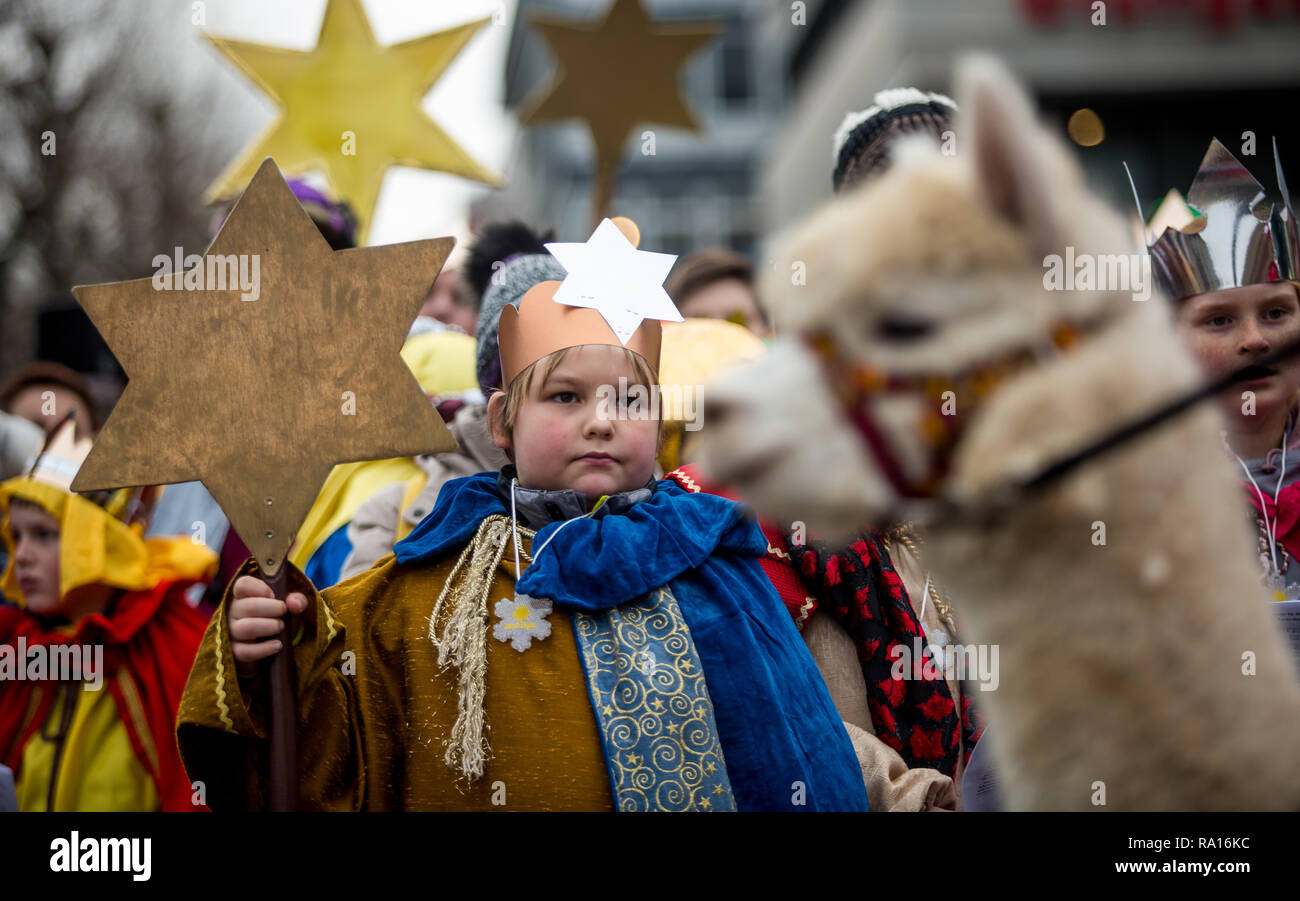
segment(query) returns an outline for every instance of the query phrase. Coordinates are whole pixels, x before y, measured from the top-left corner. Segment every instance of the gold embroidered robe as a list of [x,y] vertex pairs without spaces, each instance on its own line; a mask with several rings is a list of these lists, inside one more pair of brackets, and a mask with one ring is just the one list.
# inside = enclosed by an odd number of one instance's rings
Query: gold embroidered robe
[[[290,573],[291,590],[304,591],[310,600],[293,653],[297,684],[299,792],[301,810],[612,810],[613,802],[601,743],[568,613],[557,608],[550,616],[551,635],[521,653],[488,634],[484,732],[493,753],[481,777],[471,786],[444,762],[445,745],[458,714],[458,670],[440,670],[429,634],[430,612],[458,557],[454,552],[432,564],[401,566],[390,553],[369,570],[318,594],[297,569]],[[237,677],[228,629],[229,588],[203,639],[179,710],[177,732],[182,759],[191,778],[202,783],[211,809],[267,809],[269,796],[266,695],[259,683]],[[489,613],[498,599],[514,596],[514,557],[508,553],[496,567],[487,603]]]

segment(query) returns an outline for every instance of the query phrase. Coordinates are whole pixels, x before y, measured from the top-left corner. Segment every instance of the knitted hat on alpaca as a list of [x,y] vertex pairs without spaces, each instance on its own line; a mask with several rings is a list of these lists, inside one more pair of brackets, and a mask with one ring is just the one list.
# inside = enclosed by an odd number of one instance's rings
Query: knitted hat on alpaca
[[890,164],[890,146],[902,135],[916,133],[929,133],[942,142],[944,133],[951,129],[952,119],[957,109],[956,104],[946,96],[906,87],[879,91],[873,99],[873,105],[862,111],[848,114],[835,133],[833,144],[833,188],[837,193],[855,185],[880,172]]
[[498,341],[498,321],[502,310],[507,303],[517,305],[524,294],[536,284],[546,281],[562,281],[567,274],[564,268],[551,253],[521,255],[509,261],[494,274],[484,295],[476,329],[476,375],[485,397],[490,396],[492,389],[501,387],[501,369]]

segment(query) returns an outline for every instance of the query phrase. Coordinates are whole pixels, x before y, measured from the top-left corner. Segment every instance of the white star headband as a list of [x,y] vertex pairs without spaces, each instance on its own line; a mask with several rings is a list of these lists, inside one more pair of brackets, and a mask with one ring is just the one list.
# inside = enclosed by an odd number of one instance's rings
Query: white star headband
[[614,222],[606,217],[585,243],[551,243],[544,246],[566,270],[566,277],[554,296],[554,302],[597,310],[624,347],[645,319],[681,322],[683,318],[662,286],[676,260],[676,255],[639,250]]

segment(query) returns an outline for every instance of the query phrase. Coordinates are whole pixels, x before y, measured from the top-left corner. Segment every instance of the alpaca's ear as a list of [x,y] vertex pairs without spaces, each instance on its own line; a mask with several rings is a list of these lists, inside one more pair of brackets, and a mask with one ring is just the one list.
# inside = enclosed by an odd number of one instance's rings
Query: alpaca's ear
[[991,55],[971,55],[958,61],[955,81],[963,129],[959,132],[967,143],[967,151],[972,157],[976,178],[993,210],[1027,233],[1034,246],[1046,252],[1057,252],[1066,216],[1061,180],[1061,156],[1037,121],[1029,97],[1004,65]]

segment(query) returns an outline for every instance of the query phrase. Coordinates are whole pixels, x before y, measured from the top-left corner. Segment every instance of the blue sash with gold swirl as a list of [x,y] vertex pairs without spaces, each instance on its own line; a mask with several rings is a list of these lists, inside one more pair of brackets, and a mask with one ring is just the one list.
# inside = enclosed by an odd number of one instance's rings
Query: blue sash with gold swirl
[[[572,614],[595,713],[604,737],[612,787],[620,807],[657,809],[820,810],[867,810],[867,797],[861,769],[845,728],[803,640],[759,563],[767,542],[739,504],[717,496],[689,493],[670,480],[661,480],[652,496],[613,516],[600,509],[589,518],[550,523],[533,538],[539,548],[562,526],[565,532],[527,568],[516,586],[519,593],[550,600]],[[484,473],[444,483],[434,511],[393,551],[402,564],[434,558],[469,541],[485,516],[509,513],[497,491],[496,473]],[[702,672],[707,682],[682,678],[679,688],[662,691],[674,679]],[[656,742],[683,729],[692,728],[681,742]]]
[[702,666],[676,598],[664,587],[633,602],[592,613],[573,612],[574,633],[587,677],[590,697],[600,732],[616,808],[621,811],[712,811],[736,809]]

